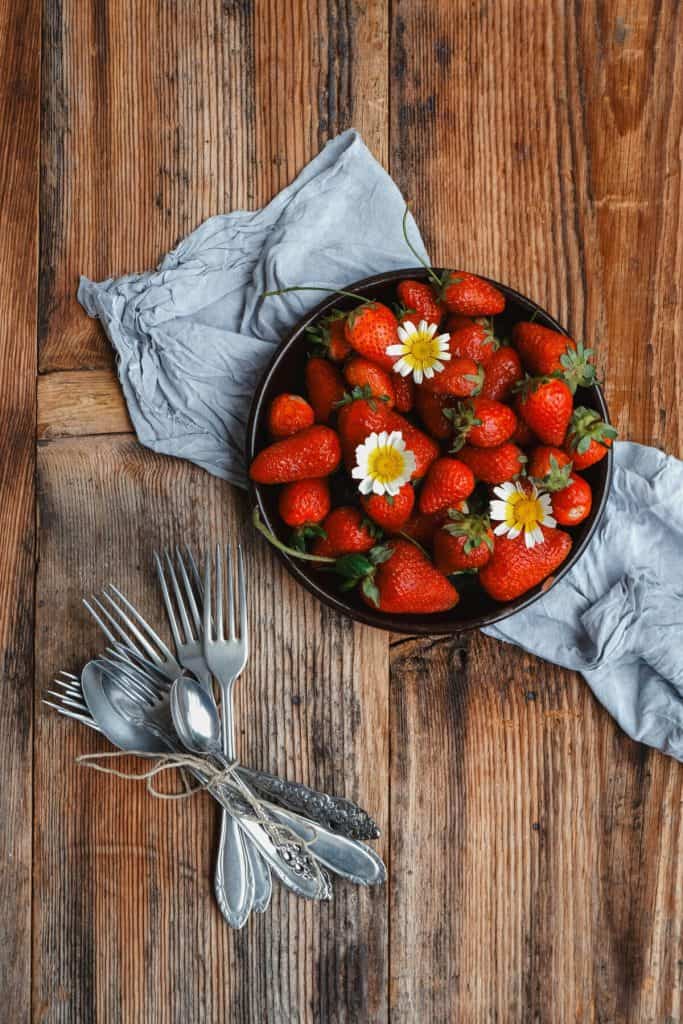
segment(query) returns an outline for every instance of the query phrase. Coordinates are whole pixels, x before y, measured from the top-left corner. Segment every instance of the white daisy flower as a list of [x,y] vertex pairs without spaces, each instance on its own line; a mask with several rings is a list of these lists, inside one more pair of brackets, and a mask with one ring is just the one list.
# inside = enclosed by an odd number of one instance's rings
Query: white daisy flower
[[535,485],[529,481],[523,482],[505,482],[493,489],[498,500],[490,501],[490,518],[500,523],[494,530],[495,535],[506,535],[512,540],[523,532],[527,549],[545,541],[541,526],[554,527],[558,524],[552,514],[551,496],[547,492],[539,491]]
[[372,432],[356,450],[356,465],[352,472],[352,477],[360,481],[359,486],[360,492],[365,495],[372,493],[379,495],[386,494],[393,496],[397,494],[402,486],[411,479],[416,467],[416,461],[413,452],[407,449],[401,431],[388,432],[384,431],[380,433]]
[[417,327],[410,321],[406,321],[398,327],[398,336],[400,344],[390,345],[386,350],[386,355],[399,357],[392,369],[404,376],[412,375],[416,384],[421,384],[424,378],[429,379],[444,369],[444,362],[451,359],[449,348],[450,335],[446,334],[436,335],[437,325],[421,320]]

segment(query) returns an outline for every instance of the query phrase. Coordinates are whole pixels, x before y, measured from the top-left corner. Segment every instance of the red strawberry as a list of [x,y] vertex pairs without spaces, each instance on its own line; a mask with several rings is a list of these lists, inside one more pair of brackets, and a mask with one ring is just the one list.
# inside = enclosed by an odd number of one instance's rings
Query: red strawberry
[[471,317],[489,316],[501,313],[505,307],[505,297],[496,287],[489,282],[475,275],[462,271],[447,271],[443,276],[441,286],[441,297],[450,313],[456,313]]
[[512,338],[528,371],[536,375],[549,375],[560,372],[573,393],[577,387],[587,387],[595,382],[595,370],[589,362],[592,351],[585,349],[582,343],[576,344],[572,339],[561,333],[531,322],[521,322],[514,325]]
[[568,555],[572,545],[571,536],[564,531],[541,526],[545,541],[527,549],[523,532],[512,540],[507,536],[496,536],[493,555],[489,562],[480,570],[479,579],[486,593],[495,600],[505,602],[513,600],[535,586],[555,571]]
[[391,379],[393,384],[395,396],[395,408],[397,412],[402,413],[410,412],[413,409],[415,388],[412,378],[408,376],[404,377],[399,374],[391,373]]
[[603,459],[617,436],[617,430],[609,424],[601,420],[597,412],[582,406],[577,406],[573,413],[565,441],[563,446],[572,459],[574,470],[583,470]]
[[513,387],[524,375],[520,359],[516,350],[509,346],[501,346],[490,358],[485,367],[485,378],[481,393],[482,397],[500,401],[507,401],[512,393]]
[[361,502],[366,513],[371,520],[379,526],[389,532],[394,532],[400,530],[410,517],[414,507],[415,493],[412,484],[406,482],[395,496],[379,495],[372,494],[367,496],[361,495]]
[[453,357],[469,358],[485,367],[498,347],[498,342],[494,335],[492,322],[485,318],[472,319],[458,315],[453,315],[448,318],[446,328],[450,334],[449,349]]
[[419,502],[420,513],[433,514],[446,511],[465,499],[472,493],[475,483],[473,474],[469,467],[456,459],[444,457],[436,460],[431,466],[422,487]]
[[392,369],[396,359],[386,354],[386,348],[397,343],[398,320],[390,308],[378,302],[368,302],[359,306],[347,316],[345,333],[347,341],[356,352],[387,370]]
[[434,556],[437,567],[447,575],[451,573],[479,569],[489,561],[494,547],[494,536],[488,516],[449,510],[449,520],[434,535]]
[[277,441],[260,452],[255,458],[250,467],[250,478],[256,482],[263,484],[280,484],[305,479],[327,476],[338,467],[341,457],[340,441],[336,433],[326,426],[313,426],[287,438]]
[[268,414],[268,427],[270,435],[276,438],[281,438],[292,435],[314,424],[314,410],[305,399],[298,395],[290,394],[279,394],[271,403]]
[[433,437],[444,440],[452,434],[452,424],[445,414],[445,410],[454,408],[457,400],[451,395],[437,395],[427,389],[423,384],[415,388],[415,406],[417,412],[428,431]]
[[540,488],[550,493],[554,518],[559,524],[567,526],[576,525],[586,519],[592,508],[592,492],[588,483],[572,471],[572,463],[568,454],[560,449],[549,446],[539,446],[532,452],[527,469]]
[[478,397],[459,403],[454,410],[446,412],[447,417],[451,420],[454,433],[454,441],[451,451],[456,452],[467,443],[476,447],[489,448],[498,446],[508,440],[516,428],[517,418],[510,407],[494,400]]
[[347,314],[339,310],[332,310],[332,312],[320,320],[312,327],[306,328],[306,334],[316,354],[322,355],[336,362],[342,362],[351,350],[350,346],[345,337],[345,323]]
[[472,469],[475,479],[494,485],[509,481],[522,472],[526,459],[521,449],[511,442],[506,442],[498,447],[486,449],[467,446],[463,447],[458,453],[458,458]]
[[399,414],[392,410],[388,410],[386,414],[386,430],[401,432],[407,449],[413,452],[416,462],[416,468],[411,479],[418,479],[424,476],[430,466],[439,455],[439,448],[434,440]]
[[321,536],[323,532],[319,524],[329,511],[331,504],[329,486],[325,478],[299,480],[285,485],[279,496],[278,509],[280,516],[286,524],[295,528],[289,542],[295,549],[305,551],[307,542],[311,538]]
[[336,569],[344,578],[343,589],[349,589],[360,582],[362,599],[369,605],[385,612],[397,614],[429,614],[448,610],[456,605],[459,599],[458,592],[446,578],[415,545],[408,541],[396,540],[372,549],[367,555],[350,555],[337,560]]
[[572,393],[565,382],[554,378],[539,377],[527,378],[515,387],[518,392],[515,404],[516,410],[543,444],[561,445],[567,432],[567,427],[572,416],[573,404]]
[[423,514],[418,512],[417,514],[412,516],[401,528],[401,533],[408,536],[424,547],[431,547],[436,532],[444,521],[444,513],[432,514]]
[[530,452],[527,468],[528,476],[540,481],[549,475],[552,471],[569,465],[571,471],[571,457],[564,451],[557,447],[546,445],[539,445]]
[[389,412],[383,401],[367,397],[369,393],[363,389],[354,389],[352,393],[345,396],[339,408],[337,426],[341,440],[345,464],[351,470],[355,464],[356,447],[364,442],[371,433],[378,433],[386,429],[386,418]]
[[559,525],[570,526],[575,526],[587,518],[590,513],[592,505],[592,492],[588,483],[575,473],[570,473],[567,486],[551,494],[553,515]]
[[344,396],[344,383],[339,370],[326,359],[318,357],[314,357],[308,360],[305,370],[305,377],[307,393],[315,414],[316,423],[329,423],[336,405]]
[[452,358],[445,366],[443,371],[435,374],[427,383],[430,390],[436,394],[448,394],[457,397],[465,397],[477,394],[481,391],[484,380],[484,369],[471,359],[467,358]]
[[435,294],[433,289],[427,282],[405,279],[398,284],[397,289],[398,298],[404,309],[401,319],[415,321],[423,320],[430,324],[434,323],[438,326],[445,314],[445,307]]
[[517,417],[517,424],[514,432],[509,439],[519,446],[525,448],[538,444],[538,440],[528,425],[521,418]]
[[341,506],[332,510],[321,525],[326,536],[317,540],[312,549],[314,554],[332,556],[337,556],[354,552],[366,552],[376,544],[378,532],[374,526],[365,519],[359,509],[349,506]]
[[387,408],[392,408],[395,403],[395,395],[393,379],[395,375],[390,374],[376,364],[360,356],[355,356],[346,363],[343,369],[343,373],[346,380],[352,387],[367,387],[371,395],[375,397],[384,397]]

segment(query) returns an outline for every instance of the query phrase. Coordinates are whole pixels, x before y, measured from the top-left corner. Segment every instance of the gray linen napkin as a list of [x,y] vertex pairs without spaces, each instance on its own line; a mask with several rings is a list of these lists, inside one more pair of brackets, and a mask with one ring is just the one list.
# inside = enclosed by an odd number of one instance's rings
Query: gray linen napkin
[[[82,277],[78,295],[88,314],[99,317],[117,353],[119,377],[139,441],[155,451],[187,459],[236,484],[245,486],[244,433],[253,390],[281,337],[321,297],[309,291],[260,301],[263,291],[303,283],[339,288],[358,278],[413,263],[400,231],[404,202],[394,183],[371,155],[356,132],[348,131],[331,141],[291,184],[260,211],[225,214],[210,218],[166,256],[156,270],[95,283]],[[596,695],[630,736],[683,760],[683,463],[658,451],[629,443],[616,443],[614,483],[603,521],[587,552],[564,580],[532,607],[485,631],[553,662],[581,671]],[[410,236],[426,258],[413,222]]]

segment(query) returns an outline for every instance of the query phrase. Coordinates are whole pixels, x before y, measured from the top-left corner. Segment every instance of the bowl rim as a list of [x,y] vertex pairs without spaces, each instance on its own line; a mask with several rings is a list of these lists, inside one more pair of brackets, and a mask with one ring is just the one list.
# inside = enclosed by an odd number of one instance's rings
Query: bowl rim
[[[470,619],[435,623],[417,621],[409,615],[403,616],[363,607],[351,607],[339,596],[321,586],[303,570],[305,563],[272,545],[277,555],[297,581],[322,603],[356,621],[385,631],[410,635],[453,635],[495,624],[525,609],[553,588],[570,571],[587,549],[603,517],[611,486],[613,471],[613,446],[607,451],[605,484],[591,524],[582,539],[573,546],[569,557],[554,574],[515,600],[501,605],[499,609],[475,616]],[[328,309],[342,302],[337,292],[328,295],[295,324],[275,350],[258,383],[251,404],[246,433],[246,465],[250,465],[257,452],[257,438],[262,416],[268,412],[264,407],[265,395],[282,359],[303,335],[306,329]],[[406,278],[425,279],[428,275],[425,267],[407,267],[369,276],[343,287],[348,291],[358,292],[361,299],[363,290],[390,285]],[[542,307],[510,286],[479,274],[481,278],[502,291],[515,302],[543,317],[547,325],[568,337],[568,331]],[[262,487],[250,480],[248,492],[252,508],[257,509],[262,521],[272,533],[276,531],[262,499]],[[611,424],[608,408],[601,386],[595,382],[590,388],[596,399],[602,419]],[[444,268],[432,267],[436,274],[442,273]]]

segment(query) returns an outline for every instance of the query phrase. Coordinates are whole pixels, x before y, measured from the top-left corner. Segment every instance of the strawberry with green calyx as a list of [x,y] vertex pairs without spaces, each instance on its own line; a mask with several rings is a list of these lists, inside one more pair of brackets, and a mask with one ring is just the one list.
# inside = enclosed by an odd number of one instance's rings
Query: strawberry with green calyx
[[504,402],[509,400],[515,384],[523,378],[524,374],[520,358],[516,350],[508,344],[497,349],[486,363],[484,384],[481,390],[482,397]]
[[450,582],[412,542],[401,540],[394,540],[374,548],[366,555],[349,555],[338,560],[335,569],[344,579],[341,588],[348,590],[360,584],[362,599],[369,605],[385,612],[396,614],[427,614],[449,610],[457,604],[460,596]]
[[355,464],[355,455],[357,446],[363,443],[371,433],[379,433],[387,428],[386,418],[389,411],[384,400],[373,397],[369,387],[355,387],[345,394],[338,404],[337,426],[341,442],[346,467],[351,470]]
[[602,420],[596,411],[579,405],[574,411],[567,432],[563,447],[572,458],[574,470],[583,470],[603,459],[617,436],[617,430],[609,424]]
[[523,473],[527,459],[521,449],[512,442],[506,442],[498,447],[485,449],[466,445],[458,452],[458,459],[470,467],[476,480],[492,485],[501,484],[514,479]]
[[452,315],[447,322],[446,328],[450,334],[449,349],[452,357],[469,358],[482,365],[486,366],[499,346],[499,342],[494,333],[492,320],[488,318],[482,318],[473,319],[457,315]]
[[376,544],[382,535],[381,529],[362,514],[358,508],[351,506],[339,506],[331,511],[323,521],[322,528],[324,535],[315,541],[312,549],[315,554],[334,556],[345,554],[366,552]]
[[427,383],[430,390],[435,394],[447,394],[456,397],[465,397],[477,395],[481,392],[485,378],[485,368],[471,359],[458,357],[450,360],[441,372],[435,374]]
[[287,484],[280,493],[278,501],[278,511],[281,518],[288,526],[296,528],[318,524],[326,517],[330,510],[331,505],[330,492],[328,481],[323,478],[314,478],[295,481]]
[[435,294],[433,289],[427,282],[408,279],[404,279],[397,286],[397,294],[401,307],[401,314],[400,319],[406,318],[410,320],[416,316],[418,320],[423,320],[430,324],[439,325],[446,312],[444,305]]
[[573,393],[580,387],[588,387],[595,383],[595,370],[589,361],[593,352],[562,333],[533,322],[520,322],[514,326],[512,336],[513,341],[528,371],[537,376],[561,375]]
[[335,362],[342,362],[352,349],[345,338],[345,324],[347,313],[337,309],[333,310],[322,318],[314,325],[306,328],[306,336],[311,345],[313,354],[328,358]]
[[473,473],[469,467],[457,459],[443,456],[432,463],[421,489],[419,501],[420,512],[424,514],[446,513],[449,508],[455,507],[462,501],[468,498],[474,489],[475,483]]
[[410,412],[413,408],[415,399],[415,385],[412,376],[402,376],[397,373],[391,373],[391,378],[394,390],[395,399],[395,403],[394,407],[397,412],[402,413]]
[[456,453],[467,443],[473,446],[487,448],[499,446],[508,440],[514,432],[517,424],[517,418],[510,407],[494,400],[477,397],[459,403],[454,409],[446,409],[443,414],[451,421],[453,429],[453,444],[450,451]]
[[572,540],[568,532],[540,525],[544,541],[527,548],[524,531],[511,540],[508,535],[496,536],[492,557],[479,573],[479,580],[487,594],[496,601],[507,602],[516,599],[551,575],[567,557],[572,547]]
[[252,523],[255,529],[263,535],[273,547],[298,559],[331,566],[334,565],[335,559],[331,557],[319,555],[296,549],[287,545],[276,537],[265,525],[262,521],[258,507],[254,507],[252,514]]
[[388,409],[394,407],[395,403],[394,375],[383,369],[375,363],[360,356],[355,356],[346,362],[343,369],[343,374],[347,384],[354,388],[367,388],[371,397],[383,399]]
[[538,445],[530,452],[527,467],[527,474],[546,490],[558,490],[566,486],[573,467],[571,457],[559,447],[547,445]]
[[448,512],[449,517],[445,524],[436,532],[434,539],[434,556],[437,567],[445,574],[478,570],[489,561],[494,549],[494,535],[488,515],[465,512],[452,509]]
[[573,472],[572,461],[566,452],[552,446],[539,446],[532,452],[528,466],[529,476],[538,487],[551,494],[552,513],[557,523],[564,526],[577,525],[589,516],[592,506],[592,492],[588,482]]
[[516,385],[514,389],[516,393],[515,409],[543,444],[561,446],[567,432],[568,425],[572,417],[573,403],[572,393],[564,381],[556,377],[528,377]]
[[375,524],[388,532],[395,532],[401,529],[411,516],[415,500],[415,493],[412,484],[406,483],[400,489],[396,495],[380,494],[361,495],[361,503],[367,515]]
[[311,357],[307,362],[305,369],[305,377],[306,389],[309,401],[314,411],[316,422],[321,423],[329,423],[337,405],[343,398],[345,391],[344,381],[338,369],[325,358],[317,357]]
[[408,247],[425,269],[434,286],[437,296],[449,312],[472,317],[489,316],[501,313],[505,307],[505,296],[489,282],[484,279],[463,271],[445,270],[440,277],[416,250],[408,238],[407,229],[408,206],[406,206],[403,221],[403,236]]
[[336,470],[341,460],[341,448],[339,438],[335,432],[326,426],[313,426],[291,436],[275,442],[257,454],[251,465],[249,472],[250,477],[254,482],[262,484],[282,484],[300,480],[327,476]]
[[290,436],[313,425],[315,418],[314,410],[306,400],[300,396],[295,394],[284,393],[275,397],[270,405],[268,413],[268,430],[272,437],[278,439]]

